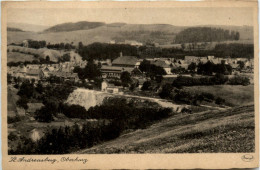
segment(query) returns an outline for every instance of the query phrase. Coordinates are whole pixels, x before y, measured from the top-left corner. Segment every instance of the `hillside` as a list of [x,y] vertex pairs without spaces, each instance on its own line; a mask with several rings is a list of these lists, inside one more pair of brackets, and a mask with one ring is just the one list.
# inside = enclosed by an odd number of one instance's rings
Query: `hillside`
[[7,31],[14,31],[19,32],[23,32],[23,30],[18,28],[8,27],[7,26]]
[[[113,40],[115,41],[122,42],[126,40],[135,40],[139,42],[145,43],[150,41],[166,45],[172,44],[175,38],[176,34],[189,27],[186,26],[176,26],[168,24],[137,24],[115,23],[108,24],[96,22],[80,22],[76,23],[67,23],[58,25],[48,28],[46,28],[44,32],[39,33],[33,32],[19,32],[7,31],[7,40],[8,44],[21,42],[26,39],[40,40],[44,40],[51,43],[61,43],[59,42],[79,44],[77,42],[83,42],[84,46],[95,42],[107,43]],[[253,28],[246,26],[205,26],[208,27],[213,27],[236,31],[240,32],[240,40],[236,42],[241,42],[248,41],[253,42]],[[22,28],[20,27],[14,27],[17,28]]]
[[117,153],[202,153],[200,152],[209,153],[211,152],[216,153],[223,152],[227,153],[232,152],[254,152],[254,108],[252,104],[251,106],[236,107],[225,111],[214,110],[204,111],[198,113],[188,114],[178,114],[155,124],[146,129],[142,129],[131,132],[121,136],[118,138],[93,147],[89,149],[82,150],[76,153],[84,154],[89,153],[110,153],[108,154]]
[[17,23],[9,22],[8,24],[7,22],[7,27],[11,27],[20,29],[24,31],[35,32],[40,32],[48,28],[48,26],[41,25],[37,25],[24,23]]
[[70,23],[65,23],[53,26],[49,28],[44,30],[43,32],[59,32],[70,31],[85,30],[92,29],[105,25],[105,23],[99,22],[94,22],[80,21],[82,22]]

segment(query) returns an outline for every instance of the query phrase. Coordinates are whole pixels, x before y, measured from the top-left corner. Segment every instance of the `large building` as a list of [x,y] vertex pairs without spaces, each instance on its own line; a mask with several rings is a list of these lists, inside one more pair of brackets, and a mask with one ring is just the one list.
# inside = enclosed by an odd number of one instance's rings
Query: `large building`
[[112,63],[112,65],[103,65],[101,68],[102,77],[105,78],[120,78],[122,72],[126,71],[132,74],[132,72],[137,70],[140,64],[139,59],[134,56],[123,56],[121,52],[120,54],[120,57],[116,58]]
[[123,56],[121,52],[120,55],[120,57],[119,57],[114,60],[113,59],[112,66],[121,67],[134,67],[132,68],[136,67],[137,63],[138,65],[138,58],[137,58],[134,56]]

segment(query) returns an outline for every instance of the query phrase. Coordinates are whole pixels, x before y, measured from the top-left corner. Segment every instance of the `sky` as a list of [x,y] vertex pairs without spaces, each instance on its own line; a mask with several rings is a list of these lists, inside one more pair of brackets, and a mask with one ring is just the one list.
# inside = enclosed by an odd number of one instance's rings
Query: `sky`
[[93,9],[89,8],[83,9],[63,9],[59,8],[45,9],[13,8],[9,8],[7,12],[7,23],[22,23],[38,25],[51,26],[67,22],[88,21],[93,21],[109,23],[120,22],[131,24],[170,24],[178,26],[212,25],[235,25],[239,26],[246,25],[253,26],[253,13],[251,8],[246,8],[236,7],[230,8],[224,7],[220,8],[198,7],[185,8],[117,8],[97,8]]

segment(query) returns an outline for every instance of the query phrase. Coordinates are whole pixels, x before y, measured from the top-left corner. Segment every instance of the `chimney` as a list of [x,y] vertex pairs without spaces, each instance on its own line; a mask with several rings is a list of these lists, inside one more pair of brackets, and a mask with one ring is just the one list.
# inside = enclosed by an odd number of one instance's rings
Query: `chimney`
[[124,56],[123,55],[121,51],[120,53],[120,57]]

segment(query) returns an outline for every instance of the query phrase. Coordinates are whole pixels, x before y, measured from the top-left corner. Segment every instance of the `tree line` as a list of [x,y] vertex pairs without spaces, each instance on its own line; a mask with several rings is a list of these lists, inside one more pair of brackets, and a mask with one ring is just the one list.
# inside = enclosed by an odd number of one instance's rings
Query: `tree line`
[[239,40],[240,36],[240,33],[238,32],[226,30],[220,28],[202,27],[191,27],[193,28],[188,28],[182,31],[177,34],[175,39],[175,43],[185,43],[204,42],[225,41],[228,40]]
[[[85,118],[97,119],[98,123],[98,126],[94,126],[90,124],[83,124],[81,129],[77,124],[71,127],[61,127],[58,129],[53,129],[47,132],[44,137],[35,143],[27,138],[22,138],[19,143],[16,149],[12,148],[9,150],[9,154],[61,154],[70,153],[77,150],[85,148],[89,148],[99,143],[116,138],[126,130],[129,129],[134,129],[145,128],[151,124],[155,121],[169,117],[172,113],[171,109],[166,108],[162,108],[149,104],[150,107],[136,107],[134,100],[129,102],[125,99],[119,98],[111,98],[113,99],[108,99],[100,106],[96,106],[91,108],[87,111],[83,111],[81,107],[76,108],[76,106],[65,106],[63,112],[66,116],[76,118],[74,117],[86,119]],[[106,119],[110,123],[104,123]]]

